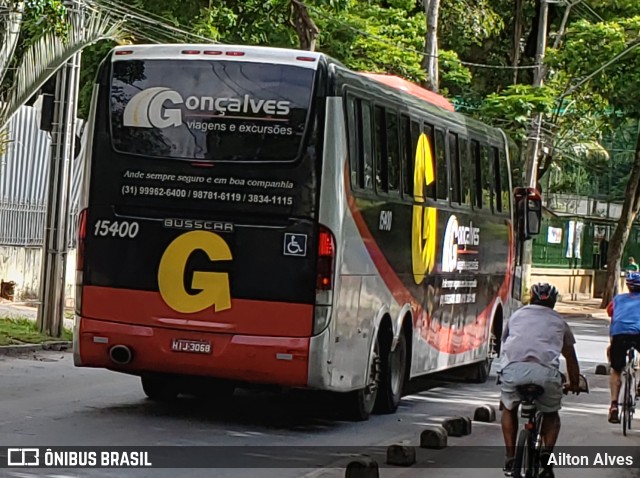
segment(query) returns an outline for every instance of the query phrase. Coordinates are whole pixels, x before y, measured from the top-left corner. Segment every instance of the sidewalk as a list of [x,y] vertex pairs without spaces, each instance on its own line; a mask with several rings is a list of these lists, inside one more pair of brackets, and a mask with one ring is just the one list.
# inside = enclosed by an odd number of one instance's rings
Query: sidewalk
[[566,317],[571,318],[579,318],[583,317],[587,318],[610,321],[606,309],[599,309],[601,301],[600,299],[585,299],[587,300],[569,301],[562,301],[557,303],[555,309],[557,311]]

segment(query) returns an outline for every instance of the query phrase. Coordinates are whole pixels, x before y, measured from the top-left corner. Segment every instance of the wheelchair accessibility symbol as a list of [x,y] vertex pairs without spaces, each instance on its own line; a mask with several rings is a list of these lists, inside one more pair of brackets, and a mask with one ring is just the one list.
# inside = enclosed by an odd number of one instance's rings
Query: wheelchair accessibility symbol
[[285,233],[284,242],[284,255],[291,256],[297,256],[302,257],[306,256],[307,250],[307,235],[301,234]]

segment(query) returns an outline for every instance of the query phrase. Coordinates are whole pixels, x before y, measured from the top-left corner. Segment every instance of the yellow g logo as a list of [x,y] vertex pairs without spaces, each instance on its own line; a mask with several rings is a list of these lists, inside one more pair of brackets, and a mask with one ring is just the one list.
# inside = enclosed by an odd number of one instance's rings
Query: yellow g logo
[[177,237],[168,247],[161,258],[158,274],[158,282],[160,294],[166,304],[177,312],[186,313],[196,313],[213,306],[216,312],[232,308],[228,273],[194,271],[191,287],[201,291],[196,294],[191,294],[184,288],[184,275],[188,259],[194,251],[201,250],[205,252],[211,261],[231,260],[232,256],[229,248],[225,241],[217,234],[205,231],[192,231]]
[[[413,273],[416,284],[421,284],[426,273],[432,271],[435,263],[437,228],[437,212],[435,208],[425,207],[421,205],[414,205],[413,210],[412,233],[412,257]],[[414,200],[419,203],[424,203],[426,186],[432,184],[435,180],[433,157],[427,136],[423,132],[419,138],[415,157],[414,180]]]

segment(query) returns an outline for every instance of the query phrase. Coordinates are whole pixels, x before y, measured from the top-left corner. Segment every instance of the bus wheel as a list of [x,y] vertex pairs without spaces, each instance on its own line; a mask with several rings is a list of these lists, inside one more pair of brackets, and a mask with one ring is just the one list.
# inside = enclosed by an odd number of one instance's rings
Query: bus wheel
[[392,339],[390,334],[385,334],[381,351],[381,369],[379,385],[379,389],[375,406],[375,412],[385,414],[394,413],[397,409],[401,399],[404,386],[407,362],[407,346],[405,333],[401,333],[399,337],[395,350],[391,352]]
[[376,340],[370,366],[367,386],[365,388],[348,393],[345,397],[345,411],[348,419],[355,421],[364,421],[368,419],[374,408],[379,388],[380,366],[380,345],[379,340]]
[[142,389],[149,399],[156,401],[167,402],[175,400],[179,394],[179,391],[176,383],[172,379],[165,377],[148,375],[150,376],[141,376]]
[[230,399],[233,395],[236,387],[232,383],[222,380],[214,380],[208,380],[198,385],[196,392],[197,397],[205,400],[218,401]]
[[488,379],[490,372],[492,361],[488,357],[482,361],[475,364],[473,366],[474,371],[471,375],[471,382],[479,384],[485,383]]

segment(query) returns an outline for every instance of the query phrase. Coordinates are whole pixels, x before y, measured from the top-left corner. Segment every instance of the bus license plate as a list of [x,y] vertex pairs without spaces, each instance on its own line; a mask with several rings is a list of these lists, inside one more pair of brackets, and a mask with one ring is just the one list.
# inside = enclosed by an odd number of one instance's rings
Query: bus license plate
[[206,341],[198,341],[179,339],[173,339],[171,347],[172,351],[176,352],[195,353],[207,354],[211,354],[212,350],[211,343]]

